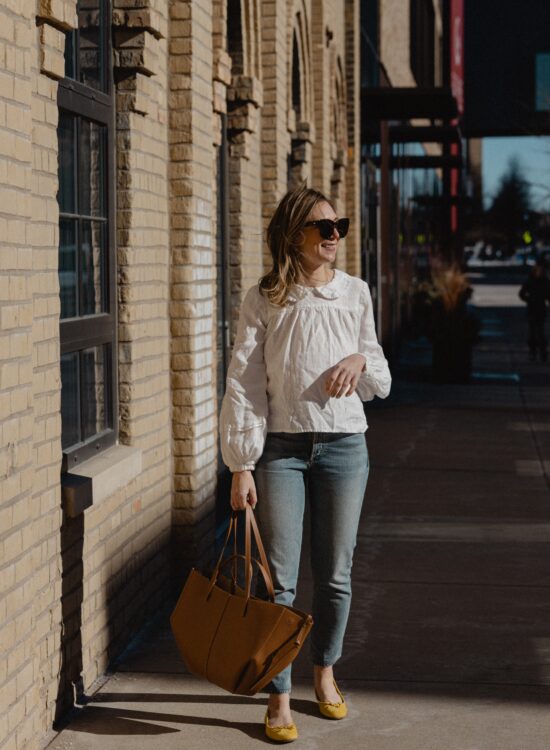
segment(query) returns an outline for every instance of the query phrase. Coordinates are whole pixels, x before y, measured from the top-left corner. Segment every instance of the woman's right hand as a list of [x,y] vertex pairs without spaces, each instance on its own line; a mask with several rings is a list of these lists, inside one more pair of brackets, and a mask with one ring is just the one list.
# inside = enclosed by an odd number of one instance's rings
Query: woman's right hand
[[244,511],[248,502],[253,510],[257,502],[257,498],[256,489],[252,473],[251,471],[246,470],[244,471],[234,472],[232,476],[231,493],[231,508],[235,511]]

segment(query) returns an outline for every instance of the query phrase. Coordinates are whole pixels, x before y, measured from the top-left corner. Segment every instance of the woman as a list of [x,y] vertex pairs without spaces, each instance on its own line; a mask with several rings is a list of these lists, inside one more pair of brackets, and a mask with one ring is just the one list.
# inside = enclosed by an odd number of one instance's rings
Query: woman
[[[295,596],[302,537],[304,505],[308,500],[311,518],[311,563],[314,582],[313,613],[314,624],[310,638],[314,667],[314,686],[321,714],[331,718],[344,718],[348,708],[334,680],[332,666],[339,658],[348,617],[351,594],[350,575],[360,513],[368,475],[368,457],[364,433],[367,427],[362,401],[388,396],[391,380],[388,366],[376,337],[370,293],[365,282],[333,267],[339,241],[348,231],[349,219],[338,219],[330,201],[318,191],[304,187],[283,196],[266,231],[274,267],[244,296],[220,419],[222,455],[232,474],[231,505],[234,511],[257,505],[256,515],[271,567],[277,602],[291,605]],[[291,667],[287,667],[268,685],[269,701],[264,723],[268,738],[286,742],[298,736],[290,711]]]

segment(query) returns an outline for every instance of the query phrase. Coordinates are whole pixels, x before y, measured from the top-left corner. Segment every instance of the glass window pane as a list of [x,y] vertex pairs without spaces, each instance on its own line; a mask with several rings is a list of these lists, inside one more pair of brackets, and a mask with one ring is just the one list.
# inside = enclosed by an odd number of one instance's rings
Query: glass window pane
[[65,63],[65,76],[72,79],[76,79],[76,65],[75,54],[77,42],[77,31],[68,31],[65,35],[65,49],[64,53]]
[[59,144],[58,159],[58,176],[59,180],[58,199],[60,211],[64,213],[76,213],[76,170],[75,147],[75,118],[61,110],[59,114],[58,133]]
[[79,130],[79,214],[90,216],[105,216],[105,166],[106,146],[105,139],[106,127],[88,120],[81,119]]
[[536,105],[535,107],[536,111],[550,111],[550,53],[540,53],[536,55]]
[[78,364],[78,353],[69,353],[61,356],[61,381],[62,385],[61,394],[62,441],[62,448],[65,449],[79,442],[79,436],[80,432],[79,425],[79,387]]
[[82,350],[81,355],[82,385],[82,438],[85,440],[104,430],[106,426],[106,414],[108,410],[106,402],[105,379],[106,370],[105,363],[105,346],[100,346]]
[[106,311],[104,290],[105,286],[105,244],[106,226],[105,222],[82,220],[81,227],[81,258],[82,296],[80,310],[80,315],[89,315],[96,314]]
[[78,13],[79,21],[79,49],[78,53],[80,73],[80,81],[84,84],[102,91],[106,91],[104,77],[104,39],[102,31],[104,0],[80,0]]
[[73,219],[60,219],[59,242],[59,275],[61,310],[61,318],[70,318],[77,315],[78,284],[77,269],[77,222]]

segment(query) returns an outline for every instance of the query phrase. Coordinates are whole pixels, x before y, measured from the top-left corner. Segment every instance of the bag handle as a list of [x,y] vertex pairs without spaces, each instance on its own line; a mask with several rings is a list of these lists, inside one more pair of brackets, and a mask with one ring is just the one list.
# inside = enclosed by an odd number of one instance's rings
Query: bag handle
[[[252,558],[247,567],[252,574],[253,563],[257,565],[264,579],[270,598],[274,599],[274,592],[271,578],[268,571],[256,558]],[[223,561],[218,571],[218,575],[224,567],[231,563],[235,564],[239,560],[244,560],[246,564],[246,556],[241,554],[235,554]],[[208,593],[208,596],[216,583],[217,575],[216,579],[212,580]],[[245,590],[247,601],[250,597],[250,591],[246,588]]]
[[235,534],[234,550],[236,551],[236,526],[237,520],[236,513],[233,512],[232,516],[231,516],[227,531],[220,553],[216,564],[214,568],[213,576],[215,575],[221,564],[225,550],[229,541],[230,536],[233,530]]
[[[245,556],[247,560],[253,559],[251,556],[251,531],[254,536],[260,559],[262,565],[269,577],[269,581],[263,577],[266,582],[266,587],[269,595],[272,600],[274,599],[274,587],[269,564],[267,558],[253,510],[248,503],[245,509],[245,518],[246,522],[245,529]],[[245,579],[246,583],[245,587],[247,592],[250,592],[251,580]],[[248,575],[251,571],[251,567],[247,566],[246,571]]]
[[[275,596],[273,582],[266,554],[252,508],[248,503],[245,510],[245,556],[236,554],[237,544],[237,525],[238,511],[233,511],[221,551],[217,562],[210,579],[211,584],[208,594],[209,595],[216,581],[221,569],[229,561],[233,561],[232,580],[236,587],[236,567],[238,559],[245,559],[245,590],[247,599],[250,599],[253,563],[257,563],[264,579],[269,598],[273,601]],[[234,536],[234,553],[226,561],[222,560],[232,532]],[[260,561],[251,556],[251,531],[254,536],[260,557]]]

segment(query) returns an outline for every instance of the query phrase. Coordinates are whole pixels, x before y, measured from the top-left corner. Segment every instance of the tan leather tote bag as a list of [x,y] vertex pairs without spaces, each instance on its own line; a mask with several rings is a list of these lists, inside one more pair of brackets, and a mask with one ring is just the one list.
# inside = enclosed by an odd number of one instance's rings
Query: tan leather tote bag
[[[171,626],[177,645],[190,672],[207,680],[232,693],[251,696],[259,691],[277,674],[295,659],[313,624],[312,617],[291,607],[275,603],[273,584],[266,556],[252,508],[248,504],[245,513],[245,555],[236,555],[237,513],[233,513],[220,557],[210,578],[193,569],[189,575],[170,619]],[[253,565],[257,566],[266,584],[269,600],[261,600],[251,595]],[[236,583],[237,563],[242,560],[245,565],[245,584],[243,590]],[[230,535],[234,534],[234,553],[222,562]],[[251,557],[251,537],[253,533],[261,561]],[[228,565],[232,566],[232,578],[227,578],[220,573]]]

